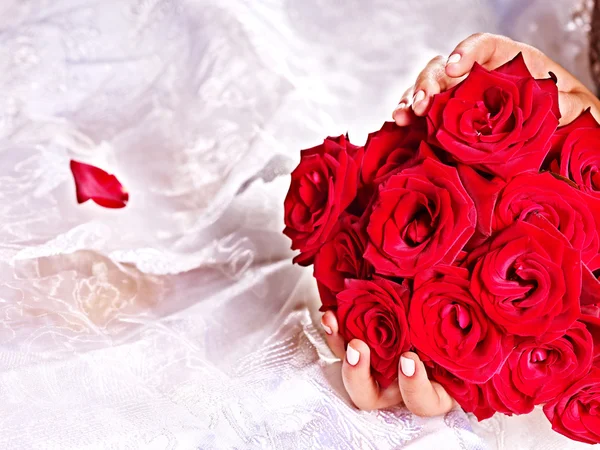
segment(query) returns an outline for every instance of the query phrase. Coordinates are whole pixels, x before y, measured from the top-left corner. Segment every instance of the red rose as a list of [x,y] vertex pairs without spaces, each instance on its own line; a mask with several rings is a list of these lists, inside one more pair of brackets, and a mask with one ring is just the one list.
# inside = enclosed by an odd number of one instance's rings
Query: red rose
[[544,412],[552,424],[553,430],[577,441],[591,444],[600,443],[600,368],[595,366],[586,377],[575,383],[559,396],[544,406]]
[[488,71],[476,63],[468,77],[455,87],[435,96],[427,116],[430,142],[440,146],[458,161],[472,166],[485,172],[505,178],[527,171],[538,171],[550,147],[550,139],[558,124],[558,91],[554,79],[534,80],[527,68],[520,53],[511,61],[493,71]]
[[487,403],[494,411],[510,416],[514,413],[506,406],[500,398],[497,390],[494,385],[492,380],[488,381],[480,386]]
[[600,304],[595,305],[586,306],[584,305],[581,306],[582,316],[589,316],[597,318],[600,318]]
[[316,253],[327,240],[335,226],[341,213],[349,206],[356,196],[358,177],[358,165],[354,158],[360,159],[362,151],[348,142],[344,135],[336,138],[327,138],[322,145],[301,152],[301,161],[291,175],[291,184],[284,203],[286,227],[283,232],[292,240],[292,249],[299,249],[302,253],[294,258],[294,262],[303,265],[311,264]]
[[491,321],[495,323],[509,333],[521,336],[532,336],[538,338],[548,331],[547,340],[563,335],[580,314],[579,298],[581,291],[582,268],[579,251],[572,248],[564,238],[558,234],[554,235],[533,225],[523,222],[516,222],[492,238],[484,245],[469,254],[467,265],[472,268],[470,290],[474,297],[479,299]]
[[365,232],[360,226],[356,217],[345,214],[340,220],[340,227],[332,238],[321,247],[314,260],[314,276],[318,283],[321,299],[323,304],[320,310],[335,309],[337,304],[336,295],[344,289],[345,279],[366,279],[371,277],[372,267],[362,256],[365,250],[367,238]]
[[595,196],[600,196],[600,142],[600,127],[588,109],[578,118],[567,126],[559,128],[553,140],[553,146],[551,154],[553,159],[549,164],[549,168],[560,175],[573,181],[583,190]]
[[571,244],[576,249],[582,251],[582,261],[592,267],[597,267],[600,262],[599,250],[600,246],[600,200],[584,193],[548,173],[528,173],[516,177],[506,184],[500,193],[496,202],[492,219],[492,233],[503,229],[509,226],[517,220],[529,222],[541,228],[551,227],[558,230]]
[[469,292],[468,269],[451,266],[439,266],[417,276],[414,281],[414,292],[410,302],[409,317],[412,342],[420,354],[424,355],[423,359],[430,359],[463,380],[473,383],[484,383],[496,373],[504,362],[513,344],[512,339],[508,336],[504,336],[486,316],[478,301]]
[[360,339],[368,345],[371,351],[371,365],[373,376],[383,389],[396,380],[400,355],[410,349],[410,344],[406,312],[409,299],[409,291],[403,286],[381,278],[377,278],[371,281],[363,280],[346,280],[346,289],[337,294],[338,304],[337,316],[340,334],[347,342],[353,339]]
[[593,272],[585,265],[582,266],[582,287],[580,299],[580,303],[582,307],[591,308],[600,308],[600,282],[598,279],[600,272],[598,269]]
[[393,174],[416,164],[420,144],[427,138],[425,121],[418,117],[410,126],[401,127],[392,122],[386,122],[379,131],[370,134],[365,145],[365,150],[361,172],[362,182],[367,185],[379,184]]
[[501,406],[490,400],[495,409],[502,412],[506,411],[518,414],[525,414],[531,412],[535,405],[545,403],[564,391],[569,385],[583,377],[590,369],[592,362],[594,342],[591,335],[584,324],[580,322],[575,322],[565,335],[555,340],[545,344],[538,344],[532,340],[524,341],[514,349],[499,373],[493,377],[491,381]]
[[583,315],[580,319],[586,326],[591,335],[593,339],[594,345],[594,360],[593,365],[600,367],[600,311],[596,311],[596,315]]
[[591,113],[590,108],[587,108],[580,116],[570,123],[557,129],[551,139],[551,149],[547,156],[546,160],[542,166],[542,170],[551,170],[556,173],[559,173],[560,161],[560,153],[561,155],[563,145],[568,136],[575,130],[583,128],[598,128],[600,127]]
[[403,277],[410,277],[438,263],[451,264],[475,230],[476,212],[473,202],[462,185],[455,168],[449,167],[428,157],[419,165],[392,176],[380,187],[368,219],[367,233],[369,239],[364,257],[374,266],[376,272],[385,275]]
[[469,195],[473,200],[477,211],[477,221],[476,230],[473,236],[464,249],[467,251],[478,247],[490,237],[492,233],[492,223],[493,211],[500,191],[506,184],[502,179],[495,177],[490,180],[483,176],[471,167],[463,164],[458,164],[457,169],[462,182]]
[[410,125],[401,127],[392,122],[386,122],[379,131],[369,134],[365,147],[360,176],[360,183],[357,195],[357,199],[351,208],[354,215],[362,215],[368,207],[372,200],[378,186],[394,174],[420,163],[427,157],[437,158],[434,152],[426,142],[426,122],[424,118],[415,117]]
[[431,378],[441,384],[452,398],[461,406],[464,411],[472,413],[476,416],[479,421],[492,417],[495,412],[490,406],[488,402],[481,386],[476,384],[467,382],[455,376],[436,364],[430,372]]

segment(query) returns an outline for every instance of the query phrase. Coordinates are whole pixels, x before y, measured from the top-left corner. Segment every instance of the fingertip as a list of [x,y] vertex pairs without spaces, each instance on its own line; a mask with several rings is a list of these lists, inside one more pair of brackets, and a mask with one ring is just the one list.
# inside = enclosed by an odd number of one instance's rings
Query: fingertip
[[423,96],[419,99],[418,100],[415,96],[415,101],[413,104],[413,110],[416,116],[423,116],[425,113],[429,104],[430,96],[426,95],[424,91],[419,92],[423,92]]
[[446,75],[452,78],[458,78],[463,76],[468,73],[471,68],[473,64],[471,57],[468,53],[455,51],[451,54],[446,63],[445,67],[445,71]]
[[339,333],[338,323],[334,311],[326,311],[321,318],[321,325],[325,333],[325,338],[328,345],[331,350],[337,358],[342,359],[344,358],[345,350],[344,339]]
[[418,366],[421,362],[419,356],[414,352],[409,351],[402,354],[400,360],[399,369],[399,373],[403,375],[408,378],[414,377],[414,376],[417,371]]
[[405,108],[400,110],[398,109],[395,110],[392,116],[395,122],[398,126],[405,126],[410,124],[412,120],[412,116],[409,108]]
[[331,335],[338,332],[338,328],[337,319],[333,311],[326,311],[323,315],[321,321],[322,326],[325,331],[328,335]]
[[458,63],[461,59],[462,57],[461,53],[455,52],[448,57],[446,64],[446,66]]
[[422,89],[419,89],[414,95],[412,105],[414,111],[415,107],[415,103],[416,104],[424,100],[427,96],[426,92]]
[[350,345],[348,345],[346,351],[346,359],[348,363],[352,366],[356,366],[360,360],[360,352],[356,349]]
[[445,69],[446,74],[450,77],[455,78],[461,77],[467,74],[472,68],[476,61],[483,65],[487,62],[494,53],[496,46],[497,36],[490,35],[486,33],[475,33],[462,41],[456,46],[448,58]]
[[368,365],[370,364],[370,350],[368,346],[362,341],[358,339],[352,339],[348,344],[346,348],[346,360],[350,365],[354,367]]
[[410,377],[414,376],[416,370],[416,366],[415,362],[412,358],[404,357],[406,356],[401,356],[400,361],[400,370],[399,372],[406,377],[410,378]]
[[395,122],[400,126],[408,124],[410,119],[409,116],[410,110],[410,106],[407,100],[402,100],[396,107],[392,113],[392,117]]
[[353,339],[347,344],[350,346],[354,349],[361,353],[365,355],[370,353],[370,350],[367,344],[363,341],[359,339]]
[[404,352],[401,356],[406,358],[414,360],[415,362],[419,362],[420,360],[419,356],[414,352],[410,351],[406,352]]
[[464,61],[459,62],[446,65],[445,70],[446,75],[452,78],[458,78],[466,74],[469,69]]

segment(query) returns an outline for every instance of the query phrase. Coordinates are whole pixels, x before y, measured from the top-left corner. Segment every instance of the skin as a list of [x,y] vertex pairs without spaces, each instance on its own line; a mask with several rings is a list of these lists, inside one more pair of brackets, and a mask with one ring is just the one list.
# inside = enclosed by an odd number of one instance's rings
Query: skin
[[370,350],[366,343],[356,338],[347,344],[361,354],[356,365],[351,365],[347,357],[343,339],[338,333],[338,325],[334,312],[328,311],[322,316],[322,322],[328,344],[335,355],[342,360],[342,377],[345,388],[356,407],[362,410],[370,410],[383,409],[404,403],[409,410],[415,414],[423,417],[440,415],[449,411],[454,407],[454,402],[441,385],[428,379],[425,367],[416,353],[410,352],[405,353],[401,356],[414,361],[415,370],[412,376],[406,376],[399,367],[398,374],[398,384],[393,384],[382,390],[371,375],[370,366]]
[[[490,70],[494,69],[509,61],[521,52],[530,71],[535,78],[548,78],[551,71],[558,77],[559,107],[561,114],[560,125],[566,125],[579,116],[587,107],[591,107],[591,111],[595,118],[600,121],[600,100],[576,78],[565,69],[537,49],[526,44],[514,41],[504,36],[481,33],[470,36],[459,44],[447,59],[441,55],[433,58],[419,75],[414,85],[405,92],[399,104],[393,112],[393,118],[399,126],[410,124],[412,114],[423,117],[427,112],[433,96],[456,85],[466,77],[475,62]],[[460,60],[452,63],[454,55],[460,55]]]
[[[457,45],[450,57],[438,56],[432,59],[418,76],[414,85],[405,92],[399,104],[393,112],[393,118],[399,126],[408,125],[414,116],[424,116],[427,112],[433,96],[456,85],[467,76],[475,62],[490,70],[499,67],[521,52],[534,78],[548,78],[548,72],[552,72],[558,77],[559,105],[561,114],[560,125],[565,125],[571,122],[589,106],[596,120],[600,121],[600,100],[571,74],[534,47],[497,35],[479,33],[470,36]],[[398,383],[382,390],[372,377],[370,371],[370,349],[364,342],[356,339],[347,344],[360,354],[358,361],[355,365],[349,363],[344,342],[338,332],[338,324],[334,313],[328,311],[321,317],[328,344],[335,355],[343,361],[342,374],[345,387],[354,404],[361,410],[381,409],[403,404],[414,414],[425,417],[440,415],[450,411],[456,404],[441,385],[428,379],[424,365],[415,353],[407,352],[401,356],[414,361],[415,372],[410,376],[405,375],[400,366],[398,372]]]

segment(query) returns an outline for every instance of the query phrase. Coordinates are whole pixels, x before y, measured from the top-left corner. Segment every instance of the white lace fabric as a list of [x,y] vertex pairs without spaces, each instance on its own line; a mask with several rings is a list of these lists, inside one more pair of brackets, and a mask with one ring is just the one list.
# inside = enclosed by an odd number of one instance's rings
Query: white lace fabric
[[[329,352],[318,324],[317,299],[309,271],[291,265],[288,239],[282,236],[282,202],[300,149],[314,145],[326,136],[347,132],[357,144],[387,119],[396,101],[426,61],[476,31],[499,31],[534,43],[580,76],[587,77],[585,32],[572,21],[573,1],[543,2],[453,0],[451,9],[445,1],[217,0],[5,0],[0,3],[0,421],[0,448],[5,449],[431,449],[575,449],[579,446],[550,432],[539,411],[523,419],[498,417],[479,424],[459,410],[434,419],[419,419],[403,409],[361,413],[352,406],[341,383],[340,365]],[[77,206],[68,162],[71,158],[94,164],[116,174],[130,192],[131,203],[123,210],[105,210],[92,203]]]

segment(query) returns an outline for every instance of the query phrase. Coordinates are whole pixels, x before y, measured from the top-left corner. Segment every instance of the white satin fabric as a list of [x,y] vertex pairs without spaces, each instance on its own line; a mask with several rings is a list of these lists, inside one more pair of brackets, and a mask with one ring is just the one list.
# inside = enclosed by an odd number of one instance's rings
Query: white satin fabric
[[[300,148],[312,146],[327,136],[347,131],[358,144],[387,118],[399,97],[425,62],[437,53],[447,54],[458,41],[477,30],[502,32],[535,43],[588,82],[584,25],[573,1],[469,0],[3,0],[0,4],[0,400],[0,449],[394,449],[574,449],[580,447],[550,432],[539,411],[525,418],[495,418],[478,425],[459,409],[436,419],[418,419],[403,409],[363,413],[352,407],[341,383],[340,365],[328,350],[320,330],[315,290],[309,271],[291,265],[288,239],[282,236],[282,203]],[[98,165],[116,174],[130,192],[131,202],[124,210],[105,210],[92,203],[77,206],[68,163],[71,158]]]

